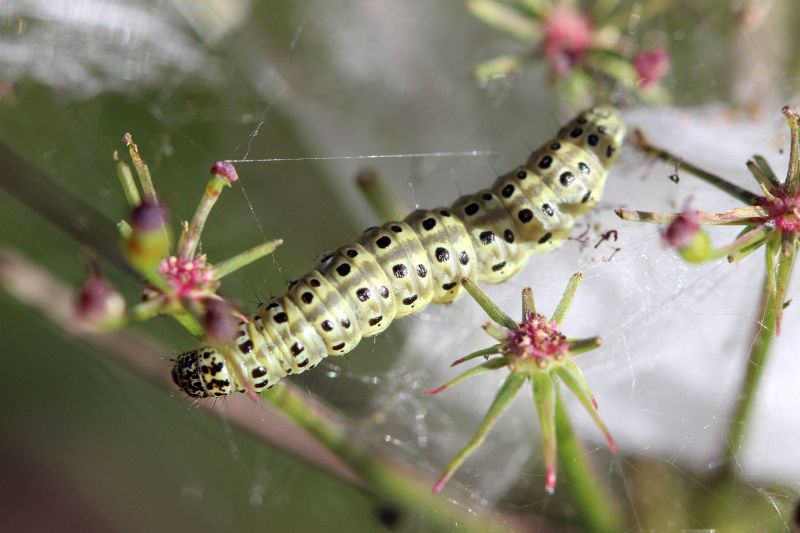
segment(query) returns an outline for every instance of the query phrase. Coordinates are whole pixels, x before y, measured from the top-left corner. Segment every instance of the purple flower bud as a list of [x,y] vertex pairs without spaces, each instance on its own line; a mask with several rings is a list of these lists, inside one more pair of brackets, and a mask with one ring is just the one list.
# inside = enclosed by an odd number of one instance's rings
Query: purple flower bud
[[218,176],[226,180],[230,183],[234,183],[238,181],[238,174],[233,164],[227,161],[216,161],[211,168],[211,174]]
[[134,209],[131,215],[131,224],[134,231],[141,232],[153,231],[162,227],[165,223],[167,219],[167,211],[159,204],[150,200],[145,200]]
[[700,228],[700,225],[697,211],[693,210],[685,209],[673,220],[663,233],[664,241],[670,246],[676,248],[683,248],[691,244]]
[[671,67],[671,63],[669,54],[665,48],[656,48],[651,50],[640,51],[633,59],[633,65],[638,75],[638,83],[643,86],[658,84],[669,71]]
[[78,295],[74,310],[75,317],[82,322],[93,325],[108,325],[123,318],[125,308],[125,303],[122,297],[109,282],[98,276],[92,276],[85,283]]
[[206,300],[206,309],[203,319],[203,326],[206,333],[207,337],[211,342],[223,344],[231,343],[235,339],[236,331],[236,322],[232,313],[234,308],[226,301],[222,299],[213,298]]
[[550,62],[556,74],[560,76],[567,74],[580,63],[591,45],[592,29],[589,19],[585,14],[571,7],[564,6],[554,8],[550,14],[543,20],[543,53]]

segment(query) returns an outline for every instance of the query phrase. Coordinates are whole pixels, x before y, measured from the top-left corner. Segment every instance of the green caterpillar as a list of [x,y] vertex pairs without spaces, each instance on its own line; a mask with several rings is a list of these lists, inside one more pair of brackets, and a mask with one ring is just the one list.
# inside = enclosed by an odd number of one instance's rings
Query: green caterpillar
[[[355,241],[323,256],[311,271],[289,283],[286,293],[261,305],[248,321],[240,323],[232,362],[212,347],[201,347],[178,356],[171,374],[177,386],[190,396],[202,398],[271,387],[286,375],[301,373],[316,366],[325,356],[346,354],[363,339],[381,333],[394,319],[420,311],[430,303],[450,303],[462,294],[460,279],[465,276],[491,283],[503,282],[521,269],[531,254],[553,249],[568,237],[576,217],[590,210],[601,195],[609,168],[616,160],[626,128],[615,108],[597,107],[580,114],[560,130],[557,136],[532,153],[525,165],[497,178],[492,187],[459,198],[451,207],[414,211],[403,220],[366,229]],[[231,362],[241,366],[236,372],[228,367]]]

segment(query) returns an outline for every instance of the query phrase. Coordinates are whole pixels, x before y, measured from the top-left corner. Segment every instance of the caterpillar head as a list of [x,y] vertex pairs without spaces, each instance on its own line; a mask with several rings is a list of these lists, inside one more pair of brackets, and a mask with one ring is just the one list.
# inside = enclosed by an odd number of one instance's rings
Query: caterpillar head
[[616,160],[626,133],[626,126],[617,109],[611,106],[599,106],[585,110],[559,131],[559,138],[574,140],[579,140],[583,143],[585,148],[595,152],[605,167],[609,168]]
[[197,398],[204,398],[228,395],[237,390],[235,380],[229,372],[224,357],[218,351],[208,347],[200,347],[200,348],[180,354],[175,361],[172,371],[172,377],[175,384],[184,392],[190,396]]
[[589,122],[595,125],[597,129],[603,128],[612,140],[613,145],[618,148],[622,145],[626,132],[626,126],[620,115],[619,110],[611,106],[599,106],[585,111],[585,116]]

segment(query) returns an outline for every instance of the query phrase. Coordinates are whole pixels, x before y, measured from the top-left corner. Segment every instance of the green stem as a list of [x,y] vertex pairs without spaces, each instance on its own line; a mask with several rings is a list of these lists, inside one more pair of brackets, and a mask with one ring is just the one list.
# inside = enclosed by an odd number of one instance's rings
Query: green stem
[[648,154],[669,163],[674,164],[680,169],[690,173],[723,191],[748,205],[753,205],[759,198],[759,196],[714,174],[692,164],[675,155],[668,151],[655,146],[650,143],[641,131],[637,129],[634,132],[634,142],[639,149]]
[[[756,206],[749,206],[747,207],[735,208],[730,210],[718,213],[711,213],[700,211],[696,212],[698,222],[704,225],[741,225],[756,224],[762,222],[769,214],[766,209]],[[634,210],[622,208],[616,208],[615,212],[619,218],[627,221],[666,224],[673,222],[680,214],[664,214],[646,211]]]
[[576,272],[570,279],[561,299],[558,304],[556,309],[552,316],[552,322],[560,325],[563,321],[570,307],[583,276],[582,272]]
[[758,182],[761,187],[770,190],[778,189],[781,186],[770,166],[762,156],[755,155],[752,160],[748,160],[746,164],[748,169]]
[[611,492],[598,481],[598,477],[588,457],[587,452],[575,433],[559,392],[557,391],[555,412],[559,467],[563,477],[569,486],[569,492],[579,513],[579,520],[589,531],[600,532],[614,532],[623,531],[619,508],[611,496]]
[[180,257],[184,259],[191,259],[194,255],[200,240],[203,229],[209,215],[219,196],[226,186],[230,184],[226,179],[215,174],[209,180],[199,204],[190,224],[188,229],[181,236],[178,246]]
[[601,345],[602,341],[601,337],[595,336],[596,337],[577,339],[567,339],[567,343],[569,352],[569,356],[573,357],[597,348]]
[[447,505],[443,499],[432,495],[428,484],[385,458],[357,444],[342,427],[320,414],[319,410],[313,407],[301,392],[280,384],[261,396],[269,403],[300,427],[309,433],[339,457],[373,490],[383,499],[389,502],[415,511],[424,515],[424,521],[434,525],[434,529],[445,531],[457,526],[460,531],[479,533],[488,530],[494,531],[501,530],[501,526],[483,517],[470,515],[468,511],[453,505]]
[[465,277],[461,280],[462,285],[472,297],[491,319],[505,328],[514,329],[518,327],[518,324],[506,314],[501,308],[497,306],[485,292],[473,281],[469,278]]
[[128,203],[131,208],[138,206],[141,202],[141,198],[132,173],[131,169],[124,161],[120,160],[118,152],[115,150],[113,154],[113,158],[117,171],[118,177],[126,197]]
[[142,158],[139,152],[138,147],[134,142],[130,133],[125,133],[124,140],[129,149],[130,156],[137,174],[145,198],[151,201],[157,201],[157,195],[153,183],[149,168]]
[[744,442],[752,408],[767,360],[775,332],[775,311],[774,298],[770,290],[768,277],[765,278],[761,301],[761,319],[756,325],[756,335],[750,351],[745,375],[735,409],[729,423],[728,435],[726,439],[723,454],[725,458],[725,477],[733,479],[737,455],[740,451]]
[[374,213],[384,222],[395,220],[410,210],[403,203],[396,200],[394,196],[389,190],[379,174],[374,169],[364,169],[356,176],[356,183],[361,193],[370,205]]
[[205,335],[203,328],[194,316],[188,313],[176,313],[171,315],[175,320],[197,339],[202,339]]
[[228,259],[213,265],[212,272],[213,279],[218,280],[239,269],[263,257],[272,253],[283,243],[283,239],[277,239],[260,244]]
[[796,195],[800,187],[800,115],[793,106],[785,106],[782,110],[786,117],[790,129],[791,139],[789,164],[787,174],[785,185],[792,195]]

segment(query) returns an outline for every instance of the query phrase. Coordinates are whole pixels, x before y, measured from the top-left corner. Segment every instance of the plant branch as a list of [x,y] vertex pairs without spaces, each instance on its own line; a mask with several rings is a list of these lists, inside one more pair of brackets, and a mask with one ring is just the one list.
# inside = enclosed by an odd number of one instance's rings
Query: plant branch
[[774,296],[770,288],[769,277],[766,276],[762,293],[760,313],[761,319],[756,326],[755,338],[750,351],[746,370],[737,403],[729,423],[728,433],[723,454],[725,458],[725,470],[724,477],[733,478],[738,455],[742,448],[749,424],[749,419],[765,367],[771,345],[775,335],[775,313]]
[[714,186],[748,205],[752,205],[759,199],[758,195],[728,181],[723,178],[685,161],[681,158],[664,149],[652,145],[641,130],[636,129],[633,134],[634,144],[641,150],[647,154],[674,165],[678,168],[686,171]]
[[557,392],[555,411],[559,469],[570,488],[570,494],[578,510],[580,522],[589,530],[595,532],[617,532],[623,529],[619,508],[612,497],[612,493],[598,481],[599,478],[588,457],[587,451],[575,433],[559,391]]
[[[425,521],[444,531],[457,525],[461,531],[471,532],[516,530],[521,528],[512,515],[498,520],[480,512],[477,516],[430,494],[428,477],[358,442],[336,418],[333,414],[298,388],[286,383],[261,396],[291,423],[247,401],[244,396],[228,398],[225,409],[214,408],[214,402],[200,402],[210,415],[225,419],[267,443],[278,446],[290,453],[347,481],[362,484],[381,499],[402,506],[424,516]],[[0,248],[0,287],[20,302],[32,308],[50,322],[62,329],[72,331],[72,303],[75,297],[74,290],[12,249]],[[171,351],[140,334],[123,331],[83,336],[84,340],[107,356],[124,365],[159,388],[171,392],[175,389],[160,357]]]

